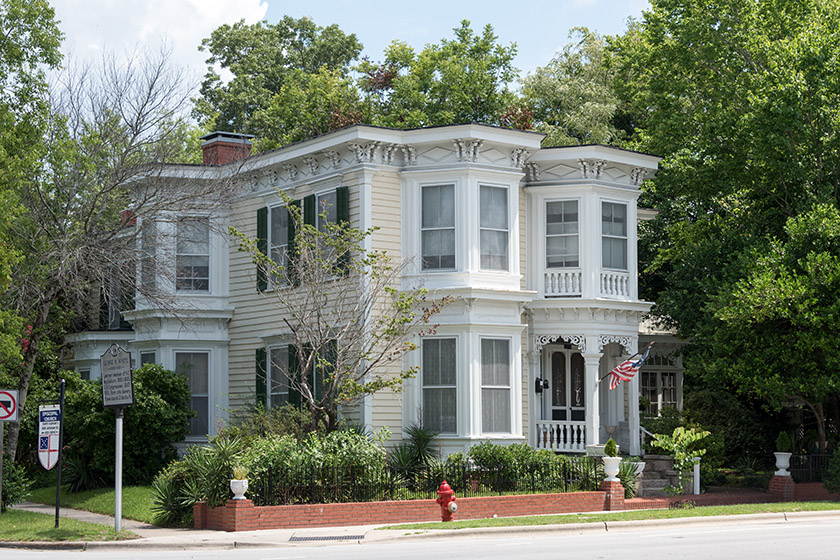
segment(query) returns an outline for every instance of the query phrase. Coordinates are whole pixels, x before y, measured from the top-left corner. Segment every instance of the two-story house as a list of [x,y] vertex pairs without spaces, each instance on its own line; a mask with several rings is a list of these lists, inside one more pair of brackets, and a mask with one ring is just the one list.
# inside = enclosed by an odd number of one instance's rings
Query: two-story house
[[[403,276],[406,287],[420,281],[432,292],[457,298],[434,319],[440,325],[433,336],[418,338],[418,349],[406,355],[404,367],[419,366],[419,375],[405,382],[403,392],[381,391],[342,411],[347,418],[375,430],[386,425],[398,440],[405,426],[420,423],[441,433],[439,440],[444,453],[460,451],[479,441],[520,442],[561,452],[584,452],[587,444],[603,443],[611,434],[628,453],[639,454],[639,402],[653,410],[681,403],[681,370],[674,342],[641,322],[651,303],[639,300],[637,281],[637,201],[641,182],[656,173],[658,157],[599,145],[540,149],[541,134],[472,124],[398,131],[359,124],[252,157],[248,136],[215,132],[203,139],[204,166],[171,165],[165,173],[173,185],[212,180],[233,181],[236,200],[224,209],[139,218],[142,229],[138,282],[151,282],[174,295],[177,305],[163,310],[138,297],[134,310],[124,313],[134,330],[120,336],[139,364],[152,361],[188,375],[197,417],[193,420],[191,442],[213,433],[231,411],[263,398],[268,407],[283,403],[289,396],[272,383],[272,364],[287,358],[289,336],[275,308],[266,304],[266,292],[284,288],[259,275],[253,261],[226,233],[229,225],[262,242],[267,251],[280,251],[288,241],[288,216],[278,190],[304,203],[304,215],[322,219],[305,206],[317,198],[335,217],[361,229],[376,227],[365,248],[380,249],[408,262]],[[639,376],[611,391],[604,375],[652,339],[662,341]],[[75,368],[98,376],[96,360],[111,339],[100,331],[74,334]],[[155,255],[156,266],[143,267],[143,255]]]

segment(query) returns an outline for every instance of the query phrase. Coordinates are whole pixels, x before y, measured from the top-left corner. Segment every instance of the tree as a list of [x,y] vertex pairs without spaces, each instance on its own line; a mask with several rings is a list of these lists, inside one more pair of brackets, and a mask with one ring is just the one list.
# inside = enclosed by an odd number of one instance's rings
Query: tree
[[[649,11],[621,37],[614,39],[609,46],[617,69],[616,91],[632,109],[635,136],[627,146],[664,156],[660,172],[648,185],[641,201],[660,210],[657,218],[640,226],[640,256],[647,270],[642,282],[646,298],[656,298],[655,314],[691,341],[685,359],[686,373],[726,384],[732,371],[727,365],[750,359],[758,364],[792,343],[781,329],[776,336],[758,323],[740,320],[741,336],[762,340],[762,345],[734,346],[719,345],[724,319],[735,321],[738,299],[760,286],[749,276],[770,249],[767,239],[786,245],[790,232],[784,225],[820,204],[837,205],[840,200],[840,56],[840,2],[807,0],[794,3],[742,0],[722,4],[704,0],[653,0]],[[754,391],[742,383],[735,383],[743,391]],[[806,339],[816,333],[799,332]]]
[[[276,143],[288,138],[301,139],[300,134],[316,134],[328,132],[329,128],[304,126],[302,131],[295,132],[293,124],[277,120],[279,110],[298,116],[315,107],[303,105],[288,107],[282,105],[293,100],[305,102],[310,95],[320,95],[326,83],[331,94],[341,99],[355,95],[355,88],[347,78],[350,63],[359,56],[362,46],[354,34],[347,35],[335,25],[319,27],[307,17],[296,19],[286,16],[274,25],[264,21],[248,26],[244,21],[218,27],[209,38],[203,40],[200,48],[209,52],[208,70],[201,88],[201,97],[195,101],[195,114],[206,129],[248,133]],[[216,65],[234,75],[227,83],[216,71]]]
[[840,390],[840,358],[835,350],[840,334],[840,214],[836,206],[824,204],[787,221],[784,240],[774,239],[757,255],[747,271],[746,277],[718,296],[711,306],[719,321],[713,342],[715,360],[710,366],[721,371],[743,392],[759,396],[778,408],[788,404],[804,405],[816,418],[820,452],[827,453],[825,402]]
[[533,109],[537,130],[548,135],[543,142],[543,147],[594,143],[607,144],[617,143],[625,133],[616,126],[620,101],[613,88],[614,73],[605,59],[606,42],[602,37],[586,28],[573,28],[568,37],[577,39],[570,43],[544,67],[540,67],[522,80],[522,94],[525,102]]
[[473,31],[468,20],[464,20],[455,30],[455,39],[443,39],[439,44],[428,45],[419,53],[405,43],[396,40],[386,49],[384,62],[377,64],[366,61],[359,68],[363,73],[361,88],[367,94],[368,116],[372,124],[398,128],[410,128],[472,122],[499,124],[501,116],[510,105],[515,104],[516,97],[506,86],[516,78],[516,70],[512,65],[516,50],[515,44],[505,46],[498,44],[492,26],[487,25],[479,35]]
[[[95,76],[89,68],[72,68],[61,75],[49,103],[41,151],[25,177],[15,185],[14,193],[23,210],[8,225],[8,242],[20,257],[11,270],[12,284],[3,296],[5,309],[14,309],[31,328],[17,375],[20,407],[25,408],[28,389],[42,341],[61,338],[75,318],[84,321],[92,304],[97,309],[100,297],[122,310],[130,307],[135,281],[134,255],[138,233],[135,216],[155,213],[162,208],[188,208],[194,204],[207,204],[203,196],[212,191],[220,199],[225,191],[221,185],[168,188],[162,175],[165,164],[180,159],[191,135],[184,116],[190,87],[180,71],[169,65],[168,52],[163,50],[156,55],[126,59],[106,58]],[[18,440],[19,424],[11,423],[8,453],[14,457]],[[142,294],[166,306],[165,294],[148,291]]]
[[304,214],[316,213],[315,200],[304,201],[304,208],[294,201],[286,199],[291,234],[288,249],[284,254],[268,253],[260,239],[250,240],[235,230],[230,230],[254,259],[261,277],[279,288],[263,293],[281,318],[293,341],[282,359],[269,355],[270,367],[277,375],[267,371],[258,374],[276,384],[287,384],[291,402],[309,408],[313,431],[323,424],[329,432],[337,428],[339,406],[384,389],[400,390],[403,380],[416,374],[416,369],[401,370],[402,355],[417,348],[411,338],[434,332],[433,318],[452,298],[431,299],[423,288],[400,290],[403,266],[395,262],[383,251],[364,249],[365,241],[375,230],[360,231],[335,218],[336,213],[323,200],[319,205],[321,227],[312,226],[314,219],[304,219]]

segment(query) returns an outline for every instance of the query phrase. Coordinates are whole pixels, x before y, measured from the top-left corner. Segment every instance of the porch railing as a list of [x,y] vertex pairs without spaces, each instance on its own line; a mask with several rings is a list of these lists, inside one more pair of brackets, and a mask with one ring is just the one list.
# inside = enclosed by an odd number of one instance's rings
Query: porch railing
[[602,271],[600,275],[600,290],[602,296],[612,298],[630,298],[629,287],[629,273],[625,272],[606,271]]
[[544,295],[547,297],[570,296],[580,296],[582,292],[581,285],[581,270],[577,269],[568,270],[565,269],[561,270],[547,270],[545,274]]
[[546,421],[537,421],[536,426],[536,447],[539,449],[547,449],[560,452],[579,453],[586,452],[585,422],[581,421]]

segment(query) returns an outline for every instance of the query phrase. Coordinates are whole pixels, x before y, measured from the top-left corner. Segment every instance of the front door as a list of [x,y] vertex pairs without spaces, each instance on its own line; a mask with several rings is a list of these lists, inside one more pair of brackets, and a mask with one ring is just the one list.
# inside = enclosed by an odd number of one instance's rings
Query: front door
[[564,348],[554,349],[549,348],[545,353],[543,378],[549,381],[549,388],[542,393],[544,415],[544,419],[558,421],[585,421],[584,380],[584,360],[579,351]]

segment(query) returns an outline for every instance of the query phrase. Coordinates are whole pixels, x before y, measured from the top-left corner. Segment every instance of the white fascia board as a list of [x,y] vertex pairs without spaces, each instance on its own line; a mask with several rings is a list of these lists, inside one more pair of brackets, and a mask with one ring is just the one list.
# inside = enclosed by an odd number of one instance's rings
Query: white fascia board
[[430,294],[434,297],[447,296],[458,297],[464,299],[474,298],[479,299],[502,301],[519,302],[527,303],[532,301],[537,294],[537,291],[523,290],[504,290],[484,288],[460,287],[445,288],[447,287],[429,289]]
[[646,313],[651,309],[654,303],[645,301],[635,301],[617,300],[602,298],[589,299],[573,298],[548,298],[546,299],[536,299],[528,305],[529,309],[559,309],[568,310],[576,308],[596,308],[620,311],[634,311]]
[[610,162],[651,169],[658,169],[658,165],[662,158],[658,156],[623,149],[600,145],[588,145],[584,146],[573,146],[544,148],[532,155],[527,161],[537,163],[555,161],[576,161],[580,159],[602,159]]

